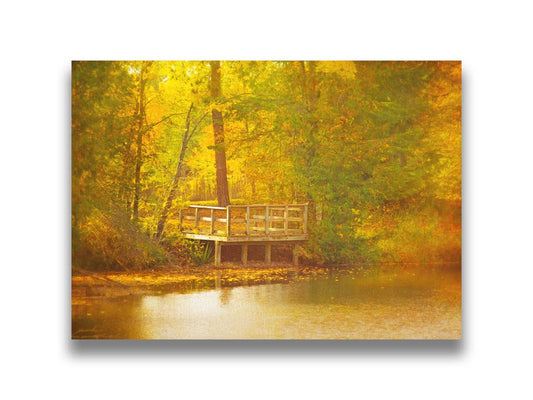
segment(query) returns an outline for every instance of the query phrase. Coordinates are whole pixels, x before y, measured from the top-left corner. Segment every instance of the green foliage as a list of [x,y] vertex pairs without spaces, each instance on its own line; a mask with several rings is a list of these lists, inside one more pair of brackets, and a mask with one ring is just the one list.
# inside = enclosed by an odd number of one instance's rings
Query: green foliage
[[208,243],[209,242],[202,243],[198,241],[190,241],[188,248],[189,254],[192,262],[197,265],[204,265],[208,263],[212,260],[214,255],[213,246]]
[[194,240],[186,239],[180,234],[175,234],[171,235],[168,235],[162,240],[161,244],[172,257],[174,261],[182,265],[189,264],[200,265],[204,265],[212,261],[214,255],[213,246],[208,242],[202,242]]
[[[453,62],[243,62],[221,62],[223,96],[216,105],[223,114],[229,185],[233,204],[308,202],[317,209],[318,218],[311,230],[311,238],[306,255],[322,263],[346,263],[363,261],[456,259],[460,243],[460,224],[457,220],[461,197],[461,65]],[[176,222],[179,207],[189,203],[214,204],[216,196],[213,134],[211,124],[212,99],[209,94],[209,63],[183,62],[74,62],[72,73],[72,163],[73,239],[75,262],[84,265],[131,268],[163,262],[168,254],[181,262],[206,263],[213,251],[206,246],[194,245],[180,237]],[[162,243],[158,244],[151,240],[174,178],[180,152],[187,112],[194,103],[190,121],[199,128],[185,154],[176,200],[170,209]],[[147,65],[145,94],[147,99],[141,144],[136,141],[139,117],[140,70]],[[132,221],[135,176],[138,165],[140,179],[138,220]],[[120,256],[121,248],[129,256]]]

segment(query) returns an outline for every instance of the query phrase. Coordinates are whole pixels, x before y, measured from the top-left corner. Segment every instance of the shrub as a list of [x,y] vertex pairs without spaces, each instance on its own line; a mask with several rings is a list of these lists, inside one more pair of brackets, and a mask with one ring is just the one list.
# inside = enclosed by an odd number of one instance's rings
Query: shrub
[[169,256],[165,250],[144,233],[119,210],[103,210],[94,206],[89,213],[79,220],[73,223],[73,245],[72,260],[73,266],[93,270],[101,270],[140,269],[152,267],[169,261]]

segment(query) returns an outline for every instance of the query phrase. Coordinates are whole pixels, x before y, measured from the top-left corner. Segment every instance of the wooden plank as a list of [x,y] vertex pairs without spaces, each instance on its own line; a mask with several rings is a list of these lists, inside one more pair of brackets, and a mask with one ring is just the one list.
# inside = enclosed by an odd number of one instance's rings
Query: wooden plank
[[245,238],[241,238],[238,240],[227,241],[222,241],[223,245],[239,245],[246,244],[254,246],[255,245],[264,245],[268,243],[274,244],[278,244],[289,245],[291,246],[295,244],[301,244],[306,241],[300,240],[272,240],[268,237],[265,237],[264,240],[248,240]]
[[[284,228],[279,228],[269,227],[269,232],[284,232]],[[252,230],[255,231],[264,231],[266,230],[262,227],[252,227]]]
[[[258,204],[238,205],[233,205],[232,203],[231,207],[234,208],[255,207],[267,207],[265,206],[274,207],[279,207],[283,208],[288,204]],[[302,207],[302,208],[307,204],[305,203],[296,203],[292,204],[289,204],[289,206],[294,207]],[[210,207],[208,206],[195,206],[198,207]],[[192,205],[189,207],[193,207]]]
[[228,240],[227,236],[219,236],[201,233],[195,232],[184,232],[184,237],[188,239],[201,240],[218,241],[227,242]]
[[[202,221],[206,221],[210,222],[212,221],[212,217],[201,217],[200,220]],[[212,209],[211,211],[213,211]]]
[[[212,234],[211,234],[209,229],[202,229],[196,230],[188,229],[184,227],[182,231],[184,234],[187,233],[204,235],[220,235],[227,236],[226,231],[222,230],[217,230]],[[304,234],[302,229],[288,229],[286,235],[283,228],[270,228],[269,231],[271,233],[282,233],[291,239],[291,235],[300,236]],[[264,233],[264,228],[260,227],[251,227],[252,232],[247,232],[244,230],[231,230],[231,236],[241,235],[245,235],[247,236],[251,235],[258,236],[264,236],[253,232],[259,232]]]
[[233,223],[244,223],[246,222],[246,218],[232,218],[231,221]]
[[[292,233],[304,233],[302,229],[289,229],[285,230],[285,228],[276,228],[270,227],[269,230],[269,232],[285,232],[289,234]],[[261,227],[251,227],[252,231],[257,232],[263,232],[265,228]],[[245,231],[240,231],[243,232]]]
[[[267,242],[285,242],[304,241],[308,240],[308,235],[303,234],[297,235],[285,235],[281,234],[275,235],[267,235],[269,236],[263,235],[236,236],[228,238],[222,237],[217,237],[213,236],[214,239],[210,240],[220,240],[225,241],[229,243],[237,243],[246,242],[250,243]],[[206,241],[211,239],[205,238],[207,239],[199,238]],[[186,237],[190,237],[187,234]]]
[[190,208],[201,209],[218,210],[226,210],[226,207],[211,206],[195,205],[191,205],[189,206]]
[[278,207],[282,209],[288,205],[292,209],[296,210],[300,210],[308,204],[305,203],[296,203],[292,204],[260,204],[238,205],[230,205],[227,207],[212,206],[202,205],[190,205],[189,208],[210,209],[221,210],[225,210],[229,207],[234,208],[259,207],[263,208],[267,206],[272,207]]
[[196,220],[196,217],[195,216],[183,215],[182,214],[182,219],[189,220]]

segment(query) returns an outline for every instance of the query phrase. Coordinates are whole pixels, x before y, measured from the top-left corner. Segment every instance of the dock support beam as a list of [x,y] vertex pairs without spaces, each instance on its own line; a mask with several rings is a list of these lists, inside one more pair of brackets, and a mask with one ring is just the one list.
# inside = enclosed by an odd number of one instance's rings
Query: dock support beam
[[241,259],[243,266],[245,266],[247,265],[248,249],[248,244],[242,244],[241,249]]
[[293,265],[297,267],[299,262],[298,257],[299,246],[296,243],[293,247]]
[[220,267],[221,265],[221,242],[219,241],[214,241],[215,247],[215,265],[216,267]]
[[271,264],[271,253],[272,245],[271,243],[267,243],[266,245],[265,243],[265,263],[269,265]]

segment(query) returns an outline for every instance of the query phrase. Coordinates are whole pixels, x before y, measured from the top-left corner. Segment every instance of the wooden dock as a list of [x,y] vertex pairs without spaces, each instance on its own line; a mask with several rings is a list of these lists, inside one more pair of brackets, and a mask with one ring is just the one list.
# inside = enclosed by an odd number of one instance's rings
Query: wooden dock
[[221,266],[221,246],[226,245],[241,245],[242,263],[246,266],[248,253],[248,245],[265,245],[265,263],[270,265],[272,245],[277,244],[291,244],[293,248],[293,264],[298,265],[297,247],[308,239],[307,227],[308,209],[307,204],[255,204],[251,205],[230,205],[226,207],[191,205],[188,209],[180,210],[180,228],[186,239],[213,241],[215,248],[215,266]]

